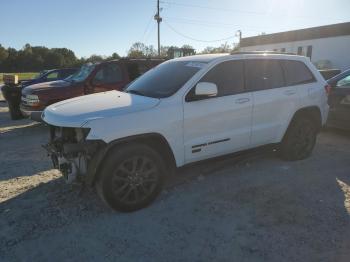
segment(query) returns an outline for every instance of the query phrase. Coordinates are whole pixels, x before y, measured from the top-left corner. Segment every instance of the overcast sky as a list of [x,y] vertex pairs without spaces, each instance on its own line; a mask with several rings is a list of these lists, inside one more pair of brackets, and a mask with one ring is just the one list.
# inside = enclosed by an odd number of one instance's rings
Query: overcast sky
[[[139,41],[157,46],[157,36],[156,23],[153,19],[156,9],[156,0],[61,0],[57,1],[45,0],[2,0],[1,7],[0,44],[6,47],[22,48],[26,43],[51,47],[66,47],[72,49],[77,56],[88,56],[92,54],[109,55],[115,52],[121,55],[126,55],[128,49],[132,43]],[[193,46],[199,51],[208,46],[217,46],[226,42],[231,43],[239,41],[234,36],[237,30],[242,30],[243,37],[256,35],[262,32],[271,33],[290,30],[350,21],[350,0],[247,0],[243,1],[231,0],[163,0],[161,4],[162,10],[161,15],[164,21],[161,25],[161,45],[180,45],[189,44]],[[228,39],[214,42],[211,41],[220,39]]]

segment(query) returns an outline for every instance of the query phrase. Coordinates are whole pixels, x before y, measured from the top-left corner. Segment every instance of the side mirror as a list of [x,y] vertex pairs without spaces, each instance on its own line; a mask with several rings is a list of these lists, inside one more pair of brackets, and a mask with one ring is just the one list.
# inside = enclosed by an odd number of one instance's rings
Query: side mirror
[[205,97],[209,97],[216,96],[218,92],[218,88],[217,88],[216,84],[208,82],[201,82],[197,84],[195,88],[195,96]]

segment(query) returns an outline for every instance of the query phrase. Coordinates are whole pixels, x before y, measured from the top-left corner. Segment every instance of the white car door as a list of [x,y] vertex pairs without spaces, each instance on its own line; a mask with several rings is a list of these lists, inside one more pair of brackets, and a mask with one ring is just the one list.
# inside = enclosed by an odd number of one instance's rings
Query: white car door
[[233,60],[220,63],[210,70],[199,82],[208,82],[216,84],[218,89],[218,94],[214,97],[204,97],[199,98],[194,95],[194,86],[187,95],[184,102],[184,129],[185,159],[186,163],[221,155],[241,150],[249,147],[250,143],[252,111],[252,94],[248,92],[244,92],[244,61]]
[[251,59],[245,61],[246,77],[246,88],[253,92],[254,107],[253,111],[252,130],[252,134],[251,143],[253,147],[273,143],[280,142],[281,135],[286,129],[290,120],[291,114],[293,114],[298,107],[299,100],[297,91],[295,86],[286,86],[284,78],[284,74],[280,60],[270,59]]

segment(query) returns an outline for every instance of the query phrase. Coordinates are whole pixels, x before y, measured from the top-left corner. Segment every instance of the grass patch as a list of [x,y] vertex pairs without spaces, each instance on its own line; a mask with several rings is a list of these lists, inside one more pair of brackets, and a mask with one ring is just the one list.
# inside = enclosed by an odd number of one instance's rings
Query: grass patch
[[[31,79],[38,75],[38,73],[34,72],[28,72],[24,73],[9,73],[9,74],[13,74],[18,75],[19,79],[19,80],[30,79]],[[0,73],[0,83],[3,83],[3,74],[7,74],[8,73]]]

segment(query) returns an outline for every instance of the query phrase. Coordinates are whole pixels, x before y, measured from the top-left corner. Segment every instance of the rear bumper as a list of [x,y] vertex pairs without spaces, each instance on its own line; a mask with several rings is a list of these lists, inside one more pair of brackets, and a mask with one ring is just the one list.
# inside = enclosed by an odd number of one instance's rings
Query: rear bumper
[[32,110],[25,108],[22,106],[20,106],[20,110],[24,117],[31,119],[38,122],[42,122],[43,121],[41,117],[43,111],[39,110],[35,111],[37,110]]

